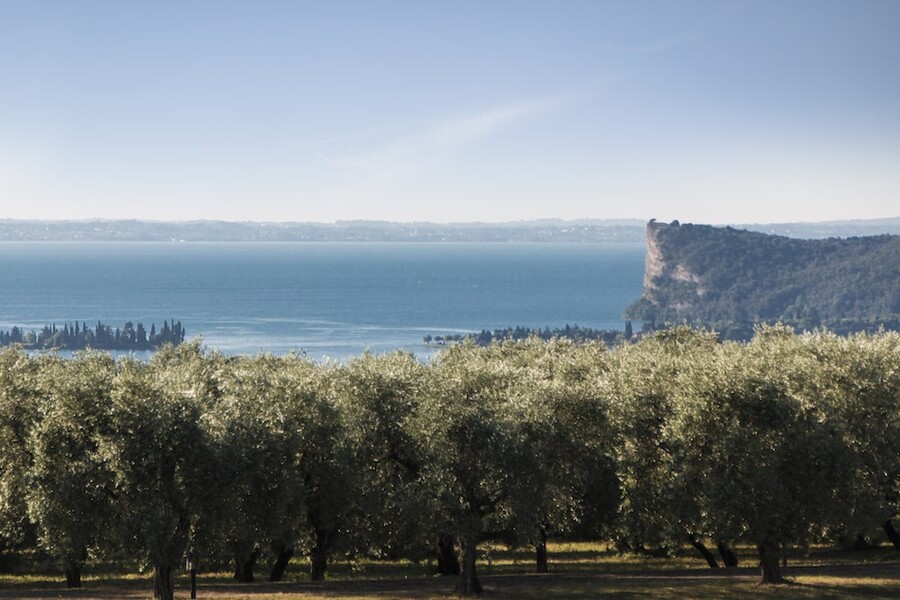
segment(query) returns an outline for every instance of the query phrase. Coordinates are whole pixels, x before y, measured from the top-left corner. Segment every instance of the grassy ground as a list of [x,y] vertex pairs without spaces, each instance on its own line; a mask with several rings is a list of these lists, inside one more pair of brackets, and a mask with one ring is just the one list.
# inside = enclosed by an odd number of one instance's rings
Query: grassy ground
[[[900,555],[888,547],[859,551],[840,551],[814,548],[808,555],[791,556],[784,574],[793,581],[790,585],[761,586],[756,583],[759,577],[750,548],[738,548],[743,567],[738,569],[709,569],[689,552],[675,558],[655,558],[619,555],[600,545],[583,543],[551,545],[551,573],[542,576],[531,573],[533,556],[527,552],[511,552],[498,547],[484,549],[478,570],[488,598],[529,599],[558,598],[564,599],[656,597],[661,598],[900,598]],[[302,561],[297,561],[289,570],[284,583],[233,584],[227,573],[203,573],[198,579],[198,597],[219,600],[282,600],[324,598],[343,599],[446,598],[452,594],[454,579],[433,576],[431,565],[391,562],[337,562],[331,566],[326,582],[307,582]],[[149,574],[129,571],[126,567],[106,564],[86,568],[82,590],[66,590],[58,572],[46,569],[0,576],[0,598],[36,599],[41,598],[148,598],[153,588]],[[188,577],[180,575],[175,586],[177,598],[189,598]]]

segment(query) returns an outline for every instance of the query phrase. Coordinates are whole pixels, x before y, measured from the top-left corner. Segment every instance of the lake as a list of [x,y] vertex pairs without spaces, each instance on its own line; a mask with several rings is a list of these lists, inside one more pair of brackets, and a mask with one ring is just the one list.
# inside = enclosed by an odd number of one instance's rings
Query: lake
[[125,321],[162,324],[164,319],[181,320],[189,338],[202,334],[204,344],[228,354],[283,353],[293,350],[306,351],[310,357],[344,359],[369,349],[378,353],[403,347],[426,359],[436,350],[423,344],[423,336],[473,332],[510,326],[561,327],[568,324],[607,329],[623,329],[622,309],[641,294],[646,245],[631,243],[562,244],[340,243],[41,243],[0,243],[0,330],[17,325],[26,329],[77,321],[121,327]]

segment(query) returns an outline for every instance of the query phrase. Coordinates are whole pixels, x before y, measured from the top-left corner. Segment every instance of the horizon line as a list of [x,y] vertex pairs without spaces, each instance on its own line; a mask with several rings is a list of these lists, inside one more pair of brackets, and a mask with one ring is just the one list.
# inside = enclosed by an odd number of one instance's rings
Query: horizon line
[[[139,223],[177,225],[216,223],[223,223],[239,225],[300,225],[335,226],[351,224],[374,225],[415,225],[454,226],[493,226],[530,225],[546,223],[571,224],[590,223],[622,223],[646,224],[652,221],[667,222],[663,219],[632,217],[614,217],[604,218],[586,217],[570,219],[553,217],[499,221],[435,221],[423,220],[399,221],[384,219],[342,219],[331,221],[265,220],[242,220],[203,218],[165,220],[161,219],[93,217],[72,219],[19,218],[0,217],[0,223],[42,223],[53,224],[76,223]],[[769,221],[737,222],[733,221],[697,223],[675,219],[683,224],[703,224],[717,226],[750,225],[756,226],[773,225],[822,225],[848,223],[866,223],[900,221],[900,214],[894,216],[819,220]]]

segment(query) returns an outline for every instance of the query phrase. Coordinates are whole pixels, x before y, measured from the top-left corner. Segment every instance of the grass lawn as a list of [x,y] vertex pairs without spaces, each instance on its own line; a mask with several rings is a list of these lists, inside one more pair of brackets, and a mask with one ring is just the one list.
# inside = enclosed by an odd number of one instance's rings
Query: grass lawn
[[[900,598],[900,555],[888,546],[861,551],[839,551],[827,548],[813,548],[808,554],[791,556],[785,574],[793,583],[789,585],[760,586],[751,548],[737,548],[743,567],[736,569],[711,569],[687,550],[674,558],[655,558],[617,554],[596,543],[551,544],[551,573],[543,575],[531,574],[533,556],[526,551],[509,551],[497,546],[483,549],[478,569],[487,598],[531,599],[550,598],[570,599],[655,597],[660,598]],[[227,573],[206,573],[198,577],[198,597],[219,600],[281,600],[321,598],[342,599],[446,598],[452,595],[454,579],[432,576],[432,565],[397,562],[364,561],[360,562],[336,561],[330,568],[326,582],[306,581],[304,561],[294,561],[283,583],[234,584]],[[140,573],[121,565],[102,564],[86,566],[82,590],[66,590],[59,572],[45,568],[32,573],[20,568],[16,574],[0,574],[0,598],[150,598],[153,586],[149,573]],[[189,579],[182,573],[176,583],[176,598],[189,598]],[[264,579],[264,568],[258,569],[260,579]]]

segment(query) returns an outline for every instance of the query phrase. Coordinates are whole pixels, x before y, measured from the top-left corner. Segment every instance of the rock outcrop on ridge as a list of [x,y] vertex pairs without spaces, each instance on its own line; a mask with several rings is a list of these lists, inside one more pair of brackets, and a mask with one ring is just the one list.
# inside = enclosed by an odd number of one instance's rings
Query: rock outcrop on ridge
[[650,221],[645,229],[648,248],[643,295],[625,310],[625,317],[658,323],[683,321],[700,324],[747,323],[781,321],[808,328],[841,324],[848,330],[874,329],[881,325],[891,328],[900,321],[900,236],[893,235],[805,240],[722,227]]

